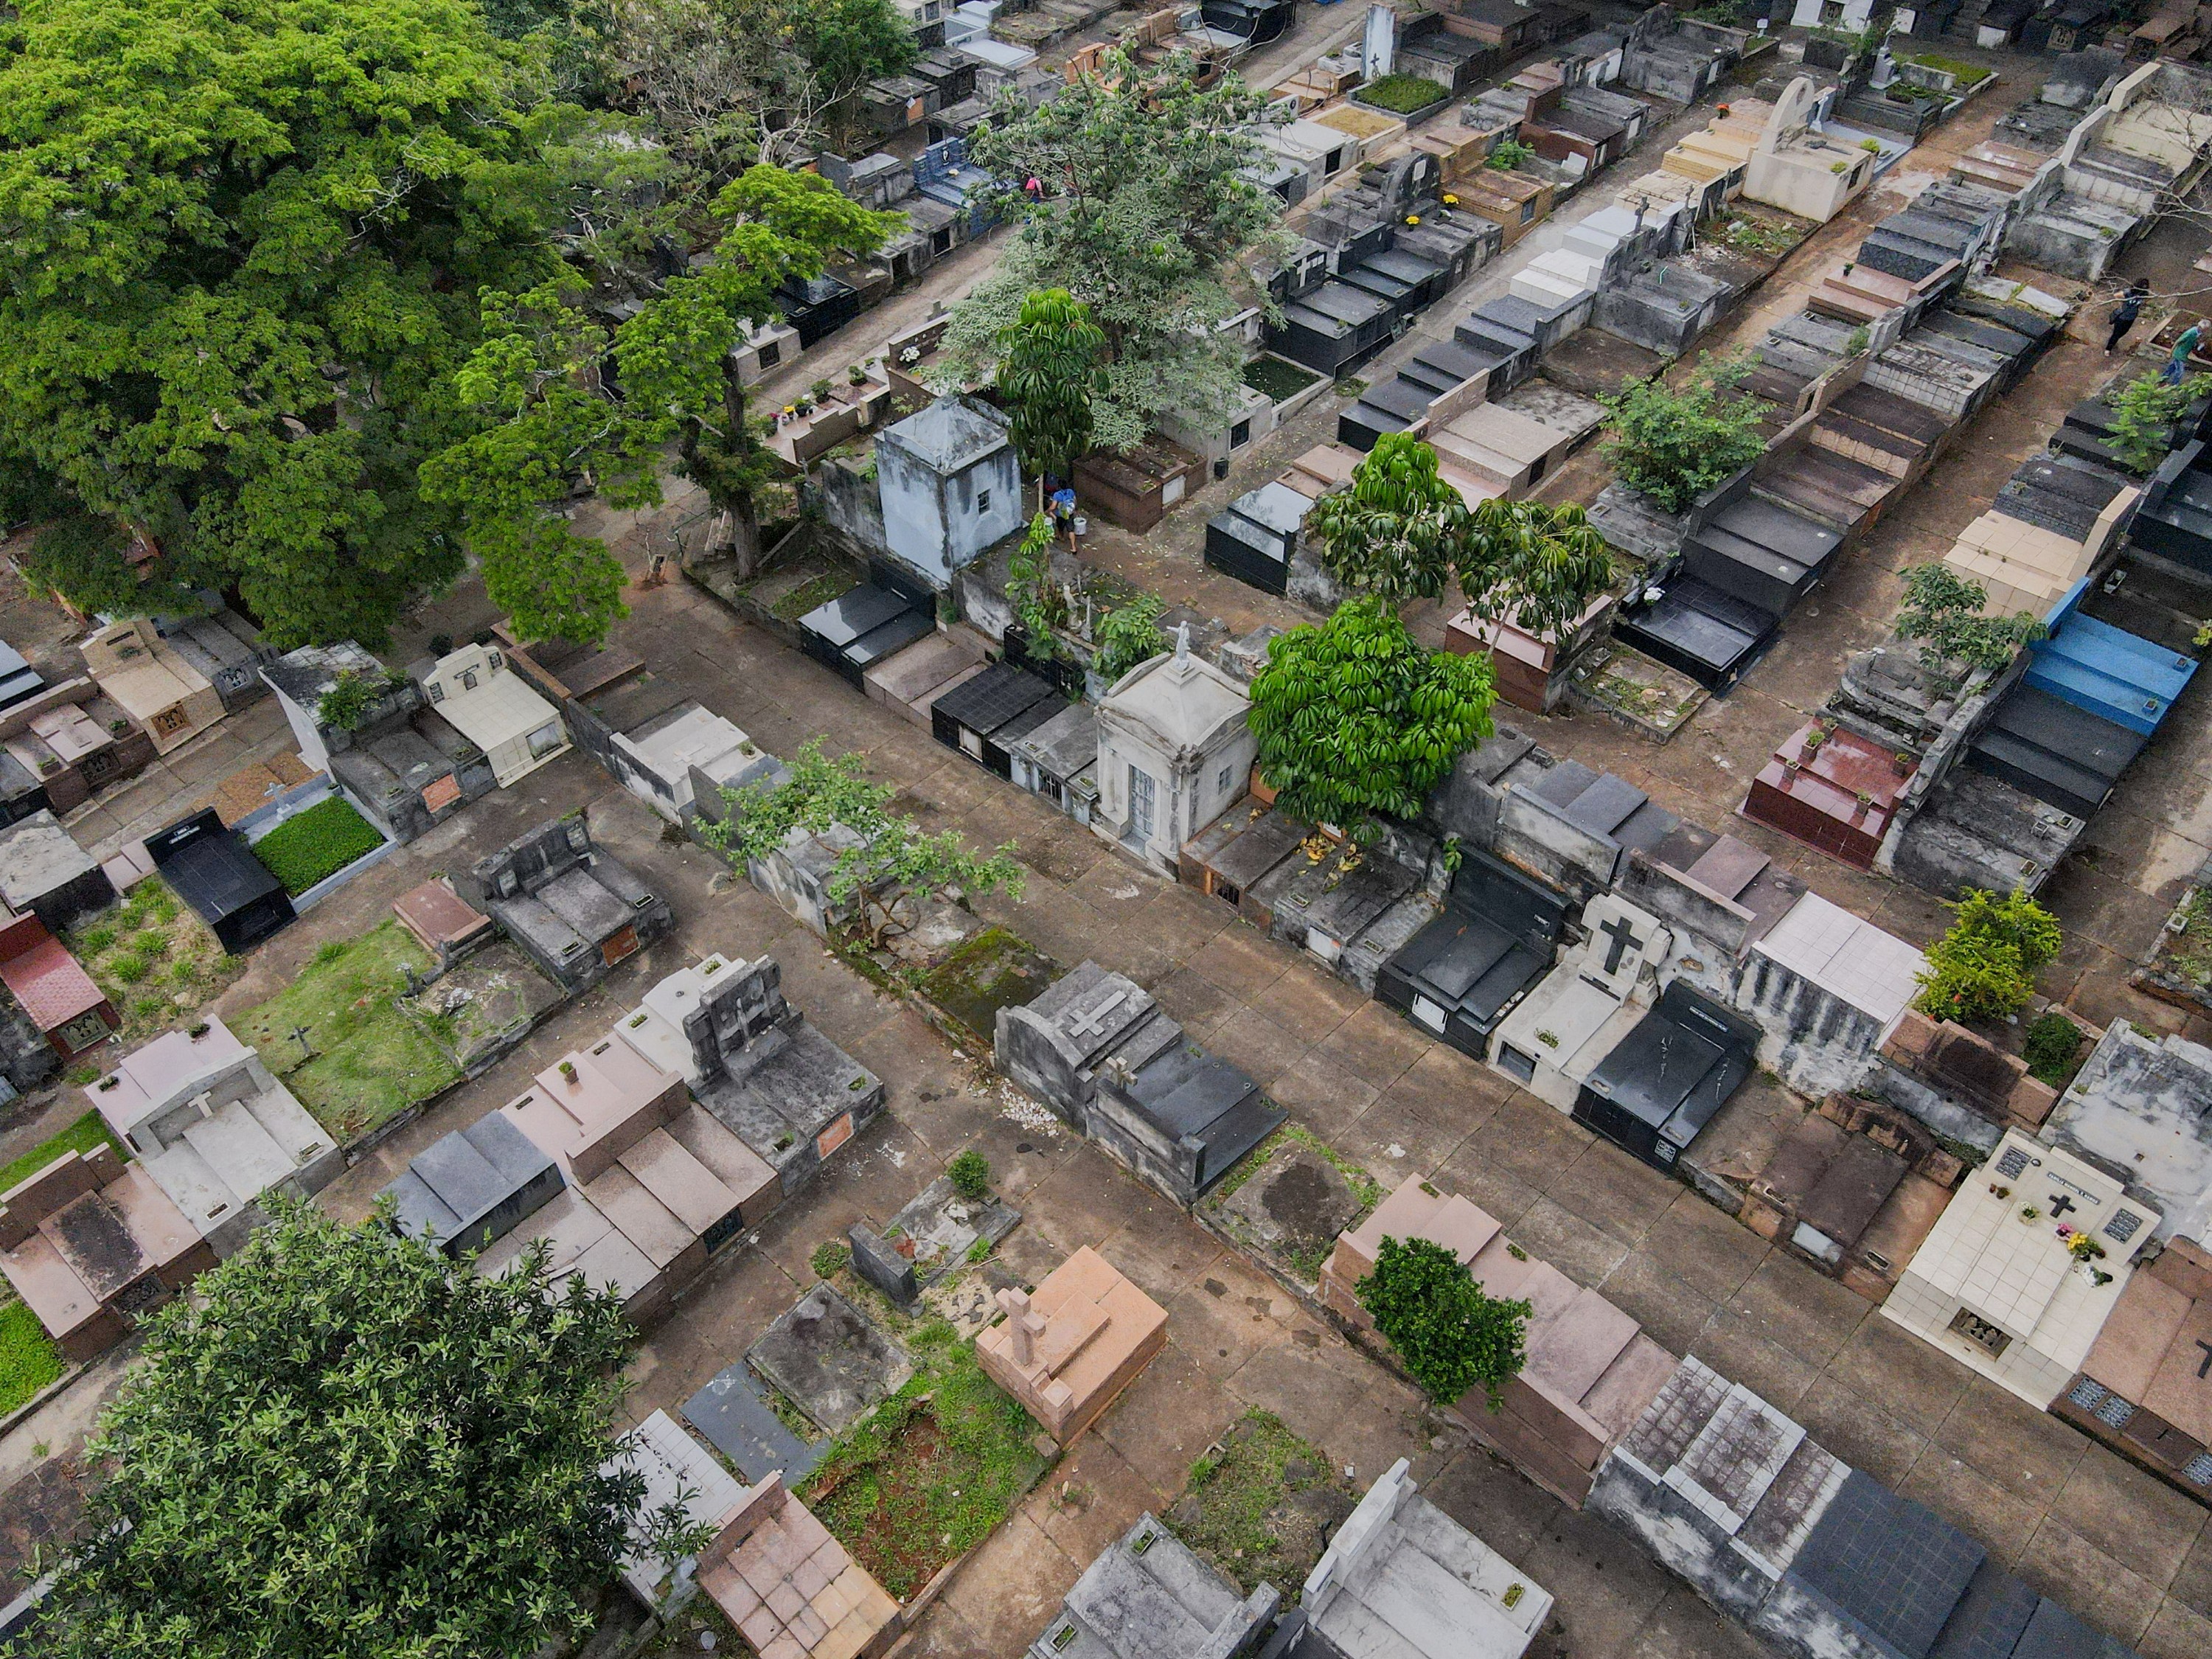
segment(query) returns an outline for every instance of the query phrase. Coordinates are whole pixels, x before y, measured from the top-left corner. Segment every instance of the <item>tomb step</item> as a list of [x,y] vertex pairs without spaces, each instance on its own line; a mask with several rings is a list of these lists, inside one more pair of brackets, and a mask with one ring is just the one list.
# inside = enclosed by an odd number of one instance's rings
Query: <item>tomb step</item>
[[2110,794],[2112,781],[2009,733],[1993,730],[1975,739],[1966,757],[1972,767],[2000,779],[2039,800],[2082,819],[2093,817]]
[[2086,712],[2148,737],[2158,729],[2171,702],[2124,678],[2100,670],[2093,665],[2052,652],[2036,652],[2025,680],[2033,687]]
[[2078,611],[2065,620],[2056,640],[2046,642],[2047,648],[2067,647],[2069,655],[2092,659],[2102,659],[2112,672],[2124,674],[2132,682],[2170,701],[2178,698],[2197,671],[2196,660],[2099,619],[2081,615]]
[[1831,410],[1912,442],[1931,447],[1951,430],[1947,422],[1925,407],[1863,381],[1835,401]]
[[1787,509],[1757,501],[1737,501],[1721,509],[1712,522],[1739,535],[1771,547],[1787,549],[1804,563],[1815,564],[1824,562],[1843,539],[1839,534],[1808,523]]

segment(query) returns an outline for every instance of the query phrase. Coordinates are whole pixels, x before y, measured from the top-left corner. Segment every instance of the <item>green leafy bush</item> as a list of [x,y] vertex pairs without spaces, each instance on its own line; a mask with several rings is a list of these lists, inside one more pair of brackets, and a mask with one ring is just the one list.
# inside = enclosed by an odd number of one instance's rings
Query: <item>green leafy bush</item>
[[956,1193],[969,1201],[981,1201],[988,1195],[990,1189],[990,1166],[985,1156],[975,1148],[963,1151],[952,1159],[947,1168],[947,1176]]
[[2018,1012],[2033,995],[2035,974],[2057,954],[2063,939],[2056,919],[2020,890],[2002,898],[1982,890],[1968,889],[1957,904],[1953,927],[1925,951],[1927,966],[1918,976],[1920,1008],[1931,1018],[1971,1024],[2003,1021]]
[[358,727],[375,704],[404,684],[400,677],[380,672],[372,672],[349,669],[341,671],[319,701],[317,713],[321,724],[338,730],[351,731]]
[[64,1368],[62,1355],[30,1309],[18,1301],[0,1308],[0,1413],[12,1412],[60,1377]]
[[817,1245],[810,1257],[810,1266],[818,1279],[827,1279],[833,1278],[844,1268],[852,1257],[849,1246],[842,1241],[830,1240]]
[[1478,1384],[1484,1389],[1492,1411],[1502,1408],[1502,1386],[1520,1371],[1525,1358],[1525,1324],[1531,1313],[1530,1303],[1490,1297],[1450,1251],[1426,1240],[1382,1240],[1374,1272],[1358,1281],[1356,1295],[1418,1383],[1438,1403],[1455,1402]]
[[1493,170],[1513,171],[1534,157],[1534,152],[1532,147],[1516,139],[1509,137],[1499,140],[1494,146],[1488,159],[1488,166]]
[[1948,564],[1934,563],[1908,568],[1895,628],[1899,638],[1924,641],[1941,661],[1923,665],[1937,670],[1946,691],[1954,691],[1964,682],[1962,673],[1942,674],[1942,669],[1999,672],[2009,664],[2022,645],[2043,638],[2049,630],[2040,619],[2026,611],[2009,617],[1986,616],[1987,591],[1980,582],[1960,575]]
[[2070,1082],[2078,1066],[2085,1034],[2074,1021],[2054,1010],[2041,1015],[2027,1028],[2022,1054],[2031,1075],[2054,1088],[2063,1089]]
[[1705,492],[1765,453],[1766,444],[1759,424],[1772,406],[1765,401],[1734,390],[1754,367],[1747,356],[1717,362],[1708,357],[1679,392],[1656,380],[1629,385],[1619,393],[1599,399],[1609,411],[1607,451],[1622,483],[1650,498],[1667,514],[1680,514]]
[[382,846],[384,837],[348,802],[334,795],[280,824],[252,846],[252,851],[294,896],[300,894]]
[[1424,77],[1393,73],[1357,89],[1355,100],[1399,114],[1408,114],[1449,97],[1449,89],[1437,82]]
[[2148,474],[2159,466],[2173,447],[2173,422],[2190,404],[2212,391],[2212,376],[2189,376],[2176,386],[2163,386],[2155,375],[2138,379],[2110,399],[2113,418],[2108,442],[2127,465],[2139,474]]
[[1102,682],[1110,686],[1128,672],[1166,648],[1167,640],[1158,621],[1165,608],[1163,601],[1155,595],[1143,594],[1101,617],[1097,625],[1098,654],[1093,665]]

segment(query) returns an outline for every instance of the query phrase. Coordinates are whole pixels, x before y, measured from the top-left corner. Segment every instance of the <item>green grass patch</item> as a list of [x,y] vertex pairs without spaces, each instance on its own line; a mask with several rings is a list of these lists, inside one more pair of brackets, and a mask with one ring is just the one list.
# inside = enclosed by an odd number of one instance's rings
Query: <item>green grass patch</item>
[[1353,100],[1401,115],[1411,113],[1449,97],[1449,88],[1429,78],[1394,73],[1355,89]]
[[333,796],[279,824],[250,848],[284,886],[289,896],[296,896],[384,845],[384,837],[343,797]]
[[830,571],[811,578],[777,599],[770,607],[772,614],[781,620],[794,623],[807,613],[851,590],[854,585],[849,576]]
[[1018,1404],[984,1376],[969,1347],[945,1321],[930,1321],[906,1337],[917,1371],[906,1385],[842,1434],[798,1492],[824,1525],[893,1596],[903,1601],[921,1589],[941,1566],[981,1542],[1006,1517],[1048,1465],[1030,1443],[1036,1427]]
[[1936,54],[1915,54],[1905,57],[1901,60],[1954,76],[1960,90],[1970,88],[1989,78],[1992,71],[1986,68]]
[[118,1037],[125,1049],[135,1046],[176,1023],[179,1016],[210,1001],[245,969],[245,959],[227,955],[213,934],[157,875],[143,880],[120,905],[82,920],[65,935],[65,941],[125,1020]]
[[65,1152],[88,1153],[102,1144],[113,1146],[126,1161],[131,1155],[95,1110],[88,1112],[59,1133],[0,1168],[0,1192],[5,1192]]
[[1229,1429],[1218,1448],[1194,1462],[1183,1496],[1170,1509],[1166,1523],[1181,1540],[1250,1595],[1263,1580],[1295,1594],[1321,1556],[1328,1534],[1356,1506],[1357,1498],[1337,1476],[1326,1453],[1291,1431],[1278,1417],[1255,1407]]
[[1277,403],[1282,404],[1319,380],[1321,377],[1314,372],[1279,358],[1261,356],[1246,363],[1243,372],[1243,383]]
[[60,1352],[29,1307],[18,1301],[0,1308],[0,1414],[14,1411],[59,1378],[65,1366]]
[[[431,958],[392,920],[331,953],[326,946],[282,993],[234,1021],[234,1027],[341,1144],[356,1139],[459,1079],[459,1068],[431,1033],[399,1007],[408,967],[427,973]],[[307,1028],[308,1057],[291,1034],[296,1026]]]

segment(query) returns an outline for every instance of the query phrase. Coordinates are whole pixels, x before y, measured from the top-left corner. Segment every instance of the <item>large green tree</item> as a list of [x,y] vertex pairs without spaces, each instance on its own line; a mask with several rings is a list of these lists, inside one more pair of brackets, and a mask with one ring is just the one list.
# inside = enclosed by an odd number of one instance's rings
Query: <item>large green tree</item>
[[1075,462],[1089,450],[1093,424],[1091,401],[1105,385],[1097,365],[1107,340],[1092,319],[1089,307],[1062,289],[1046,289],[1028,295],[1015,322],[1004,331],[995,384],[1011,415],[1011,433],[1018,454],[1032,472],[1068,477]]
[[[26,0],[9,11],[0,83],[0,465],[33,473],[76,514],[145,532],[161,547],[161,578],[237,588],[277,645],[354,635],[375,644],[410,595],[451,580],[463,566],[452,512],[417,491],[417,465],[467,430],[451,380],[476,341],[477,289],[526,290],[556,269],[552,237],[580,206],[612,217],[639,153],[599,141],[595,121],[541,94],[534,52],[497,40],[467,0]],[[105,593],[126,574],[112,557],[88,568],[82,592]]]
[[595,1590],[612,1579],[644,1493],[635,1474],[603,1474],[629,1330],[612,1292],[545,1279],[542,1246],[497,1276],[482,1276],[374,1223],[347,1229],[302,1204],[279,1203],[276,1219],[150,1321],[143,1353],[89,1448],[109,1471],[27,1649],[48,1659],[522,1659],[551,1635],[578,1637],[590,1626]]
[[1493,732],[1494,672],[1488,655],[1428,652],[1416,642],[1385,602],[1371,597],[1346,601],[1325,624],[1297,628],[1271,641],[1267,660],[1251,681],[1249,722],[1258,743],[1258,765],[1286,811],[1359,834],[1375,815],[1411,819],[1462,752]]
[[817,177],[757,165],[721,193],[715,209],[726,228],[706,264],[670,282],[635,315],[611,331],[584,312],[580,282],[563,276],[520,294],[486,291],[483,340],[455,379],[460,403],[480,420],[480,428],[423,465],[424,495],[460,514],[469,544],[481,556],[487,590],[526,635],[596,642],[623,612],[621,565],[599,540],[575,533],[565,509],[592,492],[613,507],[646,507],[659,501],[662,453],[672,447],[678,468],[726,515],[740,568],[749,573],[759,545],[754,491],[771,476],[732,356],[742,324],[776,314],[775,289],[788,277],[817,276],[834,253],[862,254],[880,245],[899,218],[860,209]]
[[1129,449],[1164,415],[1184,410],[1218,419],[1236,407],[1244,352],[1241,340],[1217,331],[1250,301],[1238,290],[1237,257],[1268,234],[1280,210],[1277,199],[1245,175],[1264,155],[1252,131],[1265,100],[1231,75],[1201,90],[1192,56],[1179,52],[1149,65],[1118,52],[1038,108],[1005,103],[969,142],[973,161],[1002,183],[993,201],[1022,227],[994,269],[955,309],[944,346],[942,379],[980,384],[997,368],[1004,334],[1032,291],[1060,288],[1086,305],[1107,338],[1103,389],[1092,401],[1094,441],[1109,449]]
[[1306,531],[1319,540],[1323,567],[1346,588],[1395,601],[1437,598],[1468,556],[1471,515],[1461,494],[1442,476],[1437,451],[1424,440],[1407,433],[1383,433],[1358,465],[1346,488],[1327,494],[1316,502],[1306,520]]
[[1705,492],[1765,453],[1765,441],[1759,426],[1774,405],[1736,389],[1756,367],[1747,354],[1723,361],[1705,358],[1678,387],[1655,378],[1600,399],[1610,412],[1606,449],[1622,482],[1646,495],[1668,514],[1683,513]]

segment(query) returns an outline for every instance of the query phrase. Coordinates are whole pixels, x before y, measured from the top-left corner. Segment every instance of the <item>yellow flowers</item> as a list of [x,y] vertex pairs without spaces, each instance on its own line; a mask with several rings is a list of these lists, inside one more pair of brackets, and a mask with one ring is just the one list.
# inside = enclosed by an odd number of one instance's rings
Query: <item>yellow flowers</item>
[[1405,222],[1410,226],[1417,226],[1421,222],[1419,215],[1406,215]]

